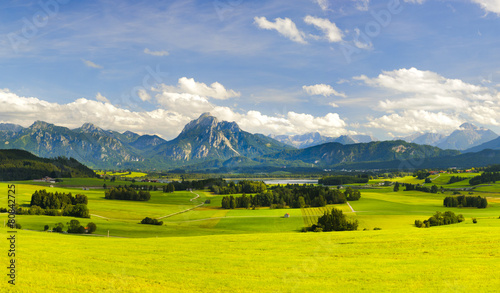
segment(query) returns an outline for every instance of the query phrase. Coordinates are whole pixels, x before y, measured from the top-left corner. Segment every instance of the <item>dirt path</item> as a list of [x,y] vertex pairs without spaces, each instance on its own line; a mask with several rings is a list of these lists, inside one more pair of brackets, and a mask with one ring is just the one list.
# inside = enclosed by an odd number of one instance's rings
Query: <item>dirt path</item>
[[[192,210],[201,206],[205,204],[203,203],[200,204],[194,207],[181,211],[164,216],[158,218],[156,219],[161,219],[170,217],[176,215]],[[197,194],[195,195],[197,196],[191,199],[189,200],[192,201],[200,197],[201,196],[196,193],[193,194]],[[191,193],[193,193],[192,190]]]
[[349,203],[348,201],[347,204],[353,213],[355,213],[356,212]]

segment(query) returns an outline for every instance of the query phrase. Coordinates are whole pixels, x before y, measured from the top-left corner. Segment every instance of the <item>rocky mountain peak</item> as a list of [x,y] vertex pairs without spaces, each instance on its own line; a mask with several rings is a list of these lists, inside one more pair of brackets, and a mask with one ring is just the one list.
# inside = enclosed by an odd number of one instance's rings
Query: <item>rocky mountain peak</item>
[[43,121],[38,120],[34,122],[29,128],[33,130],[47,129],[48,128],[51,126],[55,126],[54,125]]
[[85,123],[79,128],[82,130],[87,131],[85,132],[90,132],[101,131],[101,129],[97,126],[91,123]]

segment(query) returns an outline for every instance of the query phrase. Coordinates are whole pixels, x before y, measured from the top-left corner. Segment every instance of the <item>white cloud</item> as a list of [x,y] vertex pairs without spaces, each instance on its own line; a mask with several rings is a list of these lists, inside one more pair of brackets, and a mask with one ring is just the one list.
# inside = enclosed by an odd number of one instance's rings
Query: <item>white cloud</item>
[[417,4],[422,4],[427,0],[404,0],[404,2],[408,3]]
[[140,88],[137,92],[137,96],[143,101],[148,101],[152,98],[151,97],[147,91],[143,88]]
[[356,28],[355,27],[354,32],[356,36],[354,38],[354,44],[357,48],[366,50],[370,50],[373,49],[373,45],[369,38],[367,39],[362,38],[366,41],[364,42],[362,42],[360,36],[361,36],[361,32],[359,28]]
[[97,101],[100,101],[106,103],[110,103],[108,99],[105,97],[99,92],[98,92],[95,98],[96,98]]
[[342,41],[343,34],[341,30],[336,26],[336,24],[331,22],[327,19],[314,17],[309,15],[307,15],[304,19],[305,24],[313,25],[317,28],[321,30],[325,34],[325,38],[330,42],[338,42]]
[[168,56],[169,54],[169,52],[164,50],[160,51],[151,51],[150,49],[146,48],[144,50],[145,55],[146,54],[148,54],[154,56]]
[[464,121],[455,115],[451,115],[441,112],[436,113],[422,110],[407,110],[400,114],[397,113],[383,116],[378,118],[369,118],[370,122],[365,125],[366,127],[377,128],[404,134],[408,134],[418,132],[435,132],[436,130],[443,131],[451,131],[457,129]]
[[198,95],[194,95],[189,93],[176,93],[165,91],[163,91],[156,95],[157,102],[161,105],[167,110],[172,111],[191,118],[194,118],[198,116],[202,113],[211,111],[214,107],[206,98]]
[[500,0],[472,0],[472,2],[479,4],[483,10],[484,10],[487,12],[492,12],[500,16]]
[[86,122],[90,122],[104,129],[108,129],[122,132],[128,130],[143,134],[157,134],[167,139],[173,139],[180,133],[184,125],[204,112],[209,112],[221,120],[237,122],[243,130],[254,133],[273,134],[296,134],[317,131],[324,135],[337,136],[354,132],[346,130],[347,123],[336,113],[329,113],[321,117],[303,113],[289,112],[282,116],[269,116],[253,110],[243,113],[239,113],[228,107],[216,106],[212,104],[204,97],[187,93],[176,93],[161,91],[157,93],[156,98],[159,104],[165,108],[148,111],[133,111],[119,107],[107,102],[91,100],[81,98],[66,104],[53,103],[32,97],[22,97],[5,89],[0,91],[0,117],[5,121],[22,125],[26,127],[39,120],[71,128],[79,127]]
[[377,78],[369,78],[364,75],[353,78],[356,80],[360,80],[371,86],[383,88],[403,93],[413,93],[433,95],[440,95],[444,96],[459,93],[467,94],[484,91],[486,90],[486,88],[466,83],[458,79],[448,79],[436,73],[429,71],[422,71],[415,68],[411,68],[409,69],[402,69],[391,71],[383,71]]
[[345,129],[346,123],[335,113],[329,113],[322,117],[315,117],[309,114],[289,112],[283,117],[279,117],[264,115],[258,111],[249,111],[244,114],[235,113],[224,107],[218,107],[210,112],[222,120],[235,121],[245,130],[251,132],[255,132],[267,134],[300,134],[317,131],[323,135],[332,136],[341,136],[339,135],[354,133]]
[[214,82],[209,86],[204,83],[194,81],[194,78],[180,77],[177,86],[170,86],[162,84],[158,87],[157,91],[164,91],[174,93],[186,93],[199,96],[206,97],[223,100],[235,97],[238,97],[242,94],[231,89],[226,89],[223,85],[218,82]]
[[329,96],[333,95],[343,97],[345,98],[346,96],[344,93],[338,92],[329,85],[323,84],[317,84],[315,85],[307,86],[303,86],[302,89],[308,93],[310,95],[322,95],[326,97]]
[[356,2],[356,9],[357,9],[361,11],[368,11],[369,7],[369,4],[370,0],[352,0]]
[[275,18],[275,22],[271,22],[266,19],[266,17],[254,17],[254,23],[260,28],[268,30],[275,30],[284,36],[295,42],[305,44],[307,43],[304,38],[304,34],[302,31],[298,30],[295,24],[291,19],[287,18],[281,19],[283,18]]
[[338,108],[339,106],[333,102],[331,102],[328,104],[334,108]]
[[328,0],[315,0],[313,1],[319,5],[319,6],[323,11],[327,11],[329,7],[329,5]]
[[88,60],[82,59],[82,62],[87,66],[93,68],[101,69],[103,68],[102,66],[97,64],[93,62]]
[[470,84],[458,79],[449,79],[430,71],[422,71],[414,68],[389,71],[384,71],[376,77],[370,78],[364,75],[354,77],[355,80],[359,80],[372,87],[376,87],[386,90],[388,95],[393,95],[393,98],[381,100],[375,109],[393,113],[379,118],[371,118],[367,126],[403,133],[433,131],[441,132],[456,128],[463,121],[477,122],[486,125],[499,125],[498,116],[500,109],[500,94],[496,89]]
[[110,129],[118,131],[123,131],[128,130],[140,133],[159,134],[166,138],[172,138],[179,134],[185,124],[191,119],[176,112],[158,109],[152,111],[136,112],[117,107],[109,103],[81,98],[70,103],[64,104],[52,103],[32,97],[21,97],[7,90],[0,90],[0,116],[7,121],[27,127],[37,120],[41,120],[58,125],[73,128],[79,127],[86,122],[91,122],[104,129]]

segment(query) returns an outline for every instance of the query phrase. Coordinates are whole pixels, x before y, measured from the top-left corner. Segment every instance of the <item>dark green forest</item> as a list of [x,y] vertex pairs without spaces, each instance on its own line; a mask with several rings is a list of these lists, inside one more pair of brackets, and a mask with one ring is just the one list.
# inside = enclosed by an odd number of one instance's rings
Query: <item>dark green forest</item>
[[24,180],[39,179],[46,176],[54,178],[72,178],[77,177],[81,178],[96,177],[95,173],[90,169],[72,158],[61,157],[48,159],[38,157],[26,151],[13,149],[14,150],[0,150],[0,181],[7,181]]

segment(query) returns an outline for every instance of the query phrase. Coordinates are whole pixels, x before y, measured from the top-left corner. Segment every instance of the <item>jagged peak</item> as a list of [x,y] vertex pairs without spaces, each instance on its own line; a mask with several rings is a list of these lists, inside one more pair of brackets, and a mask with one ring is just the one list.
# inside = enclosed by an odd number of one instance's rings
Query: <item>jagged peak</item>
[[52,126],[54,126],[54,124],[48,123],[44,121],[38,120],[37,120],[28,128],[35,129],[39,129],[46,128]]
[[101,130],[101,128],[100,128],[94,124],[87,122],[88,123],[84,123],[80,128],[80,129],[90,131]]

